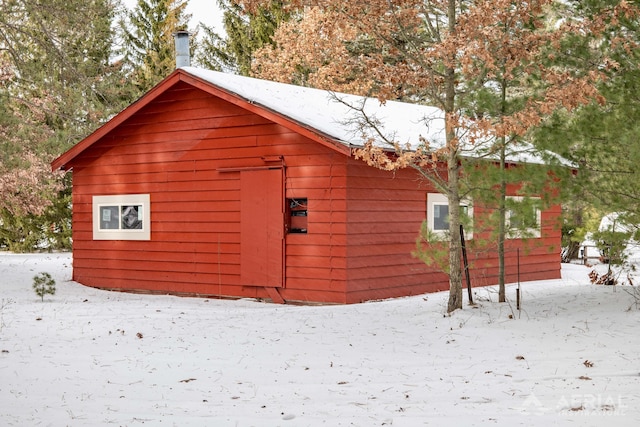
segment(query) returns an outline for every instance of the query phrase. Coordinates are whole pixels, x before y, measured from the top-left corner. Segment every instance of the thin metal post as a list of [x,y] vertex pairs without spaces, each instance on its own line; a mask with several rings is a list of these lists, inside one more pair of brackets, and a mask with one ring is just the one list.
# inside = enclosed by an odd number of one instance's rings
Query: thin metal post
[[467,284],[469,303],[471,305],[473,304],[472,289],[470,278],[466,247],[463,225],[460,223],[460,231],[462,251],[465,275]]
[[520,250],[521,249],[517,248],[517,279],[516,300],[517,310],[521,311],[520,310],[521,308],[520,299]]

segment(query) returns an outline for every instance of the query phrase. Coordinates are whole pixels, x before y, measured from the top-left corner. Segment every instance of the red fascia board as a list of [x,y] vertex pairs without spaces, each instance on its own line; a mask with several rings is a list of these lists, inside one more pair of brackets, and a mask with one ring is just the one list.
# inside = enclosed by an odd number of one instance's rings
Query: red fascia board
[[349,156],[351,155],[351,148],[311,128],[305,126],[285,116],[260,105],[254,104],[234,93],[225,90],[192,75],[181,69],[177,69],[170,75],[135,102],[123,110],[102,126],[53,161],[51,165],[53,171],[71,169],[68,165],[72,160],[120,125],[137,112],[149,104],[177,83],[183,81],[195,87],[270,120],[326,146]]
[[54,160],[51,164],[53,172],[59,169],[66,170],[70,168],[66,165],[70,162],[77,156],[109,133],[137,112],[146,106],[162,94],[168,89],[180,81],[180,70],[176,70],[170,75],[135,102],[130,105],[73,147]]

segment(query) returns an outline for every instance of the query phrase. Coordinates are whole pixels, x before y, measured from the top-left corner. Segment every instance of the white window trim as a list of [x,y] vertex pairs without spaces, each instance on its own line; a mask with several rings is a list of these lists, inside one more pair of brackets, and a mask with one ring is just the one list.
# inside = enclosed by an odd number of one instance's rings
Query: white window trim
[[[525,238],[541,238],[541,208],[536,208],[536,224],[537,224],[535,228],[528,228],[524,230],[520,230],[516,228],[512,228],[510,223],[512,211],[507,208],[506,216],[507,230],[507,237],[512,239]],[[526,198],[521,196],[507,196],[507,199],[513,200],[517,202],[520,202],[525,199],[536,200],[542,200],[538,197],[530,197]]]
[[[93,240],[150,240],[150,194],[131,194],[127,195],[93,196],[92,201]],[[142,229],[100,229],[100,206],[121,206],[123,205],[142,205]]]
[[[439,205],[444,205],[448,206],[448,199],[443,193],[427,193],[427,225],[430,232],[441,235],[447,234],[449,230],[434,230],[434,206]],[[473,205],[470,200],[464,198],[461,202],[461,206],[467,206],[467,215],[473,220]],[[472,230],[465,230],[465,238],[470,240],[473,236]]]

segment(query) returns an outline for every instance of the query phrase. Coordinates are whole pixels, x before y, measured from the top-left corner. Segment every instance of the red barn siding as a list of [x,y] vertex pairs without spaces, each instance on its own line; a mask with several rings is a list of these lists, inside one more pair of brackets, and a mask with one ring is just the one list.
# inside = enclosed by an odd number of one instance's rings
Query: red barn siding
[[[346,257],[348,264],[348,302],[355,302],[375,298],[384,298],[444,290],[449,288],[448,276],[433,267],[429,267],[411,255],[422,223],[426,216],[426,194],[435,191],[430,184],[413,170],[401,170],[392,174],[368,167],[362,162],[350,159],[348,185],[348,252]],[[560,231],[554,219],[559,217],[561,209],[557,206],[544,212],[542,216],[543,238],[527,240],[511,239],[506,242],[505,269],[507,282],[560,278],[560,265],[558,261]],[[498,283],[498,263],[495,250],[485,250],[469,253],[471,281],[473,286],[492,285]],[[486,213],[481,207],[473,212],[476,218]],[[518,248],[520,248],[520,263],[518,276]],[[515,188],[510,188],[511,193],[515,194]]]
[[[448,277],[411,256],[416,238],[426,214],[426,194],[435,191],[412,170],[384,173],[297,132],[181,81],[166,90],[69,161],[65,168],[73,167],[74,280],[90,286],[137,291],[241,297],[270,298],[264,286],[277,287],[284,300],[347,303],[449,289]],[[276,259],[268,265],[282,264],[282,278],[270,283],[260,283],[255,271],[246,271],[249,260],[242,252],[248,237],[245,224],[254,214],[264,223],[262,209],[252,206],[250,194],[242,185],[243,172],[268,167],[283,168],[283,198],[304,198],[308,200],[307,234],[284,234],[284,261]],[[151,241],[93,240],[92,199],[93,195],[148,194],[151,200]],[[515,248],[521,247],[520,280],[559,278],[558,250],[548,250],[559,242],[559,229],[553,227],[559,207],[543,213],[545,239],[534,239],[525,247],[518,239],[507,243],[507,282],[517,281]],[[496,256],[481,252],[470,254],[474,286],[497,283]]]
[[393,174],[370,167],[360,161],[351,159],[349,163],[348,216],[348,227],[349,241],[348,250],[349,302],[358,302],[367,299],[419,294],[448,288],[447,276],[432,269],[412,256],[411,252],[415,249],[415,241],[426,213],[425,196],[429,187],[413,170],[401,170]]
[[[346,267],[344,226],[331,220],[335,213],[345,218],[345,168],[335,164],[346,161],[346,157],[246,111],[196,89],[181,85],[180,90],[169,90],[152,105],[146,107],[85,153],[74,164],[74,280],[93,286],[148,291],[164,291],[234,296],[267,297],[264,288],[240,285],[241,226],[240,171],[223,172],[225,168],[264,166],[262,156],[285,156],[285,197],[305,197],[309,199],[308,235],[286,235],[286,279],[281,294],[288,299],[344,302]],[[151,193],[151,241],[93,241],[91,219],[92,195],[134,194]]]

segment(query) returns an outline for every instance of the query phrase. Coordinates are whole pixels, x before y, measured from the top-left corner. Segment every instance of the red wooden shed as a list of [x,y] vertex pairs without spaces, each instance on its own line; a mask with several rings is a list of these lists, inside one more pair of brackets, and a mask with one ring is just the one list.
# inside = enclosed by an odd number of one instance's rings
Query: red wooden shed
[[[410,295],[448,289],[448,278],[411,256],[420,227],[425,218],[434,230],[442,225],[446,200],[410,169],[389,173],[369,166],[353,157],[354,148],[362,143],[367,131],[357,126],[354,104],[394,130],[394,138],[407,141],[418,132],[428,132],[432,141],[442,137],[441,113],[435,108],[395,102],[380,105],[378,100],[344,95],[187,67],[177,70],[137,101],[54,161],[53,169],[73,170],[73,280],[89,286],[108,289],[217,297],[246,297],[295,302],[353,303],[367,300]],[[520,262],[521,280],[560,278],[560,231],[554,226],[560,208],[539,212],[539,240]],[[475,260],[472,276],[475,286],[497,283],[497,260],[495,254],[485,254]],[[507,281],[516,281],[515,252],[508,251]],[[523,245],[515,238],[507,243],[510,249]]]

